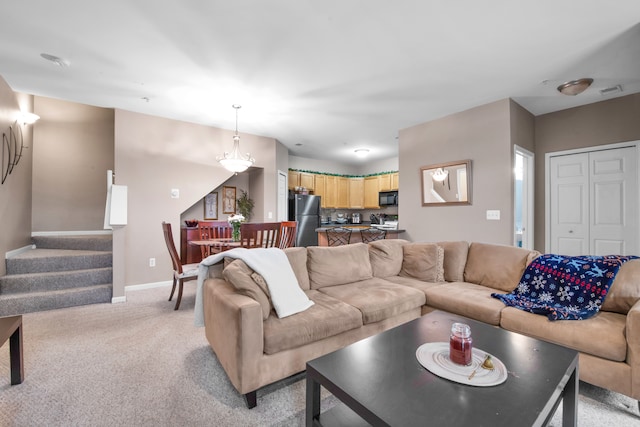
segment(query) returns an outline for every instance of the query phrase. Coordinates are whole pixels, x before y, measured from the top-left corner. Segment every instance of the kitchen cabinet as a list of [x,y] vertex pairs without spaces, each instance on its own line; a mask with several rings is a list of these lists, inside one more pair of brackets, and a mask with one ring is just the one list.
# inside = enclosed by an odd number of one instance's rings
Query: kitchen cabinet
[[303,187],[310,191],[314,191],[314,180],[315,174],[303,172],[294,171],[288,170],[288,189],[295,189],[295,187]]
[[321,197],[321,208],[325,208],[329,207],[327,204],[326,178],[325,175],[318,174],[314,174],[314,194]]
[[368,208],[377,209],[379,208],[379,176],[369,176],[364,179],[364,208]]
[[349,201],[349,184],[350,178],[344,177],[336,177],[336,189],[337,187],[336,196],[336,208],[350,208]]
[[379,191],[388,191],[392,189],[391,186],[391,174],[384,174],[378,176],[379,178]]
[[306,190],[314,191],[315,184],[314,181],[315,174],[300,172],[299,185],[299,186],[308,189]]
[[391,175],[391,190],[398,190],[399,188],[399,174],[400,173],[396,172],[389,175]]
[[325,178],[325,200],[326,198],[325,208],[337,208],[337,176],[326,175]]
[[349,178],[349,208],[356,209],[360,209],[364,208],[364,178]]

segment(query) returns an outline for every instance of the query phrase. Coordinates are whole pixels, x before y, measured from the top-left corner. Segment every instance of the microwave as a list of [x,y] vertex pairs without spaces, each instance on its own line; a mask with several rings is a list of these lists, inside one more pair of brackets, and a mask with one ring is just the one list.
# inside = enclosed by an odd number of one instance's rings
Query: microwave
[[397,206],[398,204],[398,191],[386,191],[382,192],[379,192],[379,206]]

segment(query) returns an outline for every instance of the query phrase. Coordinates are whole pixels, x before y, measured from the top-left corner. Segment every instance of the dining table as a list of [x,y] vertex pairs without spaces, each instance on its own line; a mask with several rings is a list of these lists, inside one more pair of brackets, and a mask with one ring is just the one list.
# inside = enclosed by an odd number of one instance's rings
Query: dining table
[[238,241],[235,241],[231,238],[217,238],[215,239],[191,240],[188,242],[190,245],[203,246],[207,246],[207,254],[210,255],[213,253],[225,251],[234,248],[238,247],[242,247],[242,242]]

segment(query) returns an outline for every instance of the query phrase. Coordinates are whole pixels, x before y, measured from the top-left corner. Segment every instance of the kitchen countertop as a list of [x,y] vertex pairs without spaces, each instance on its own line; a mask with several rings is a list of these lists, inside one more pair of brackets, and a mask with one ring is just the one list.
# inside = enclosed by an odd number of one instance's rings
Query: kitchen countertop
[[[340,223],[334,222],[323,224],[322,223],[320,228],[316,228],[315,232],[325,232],[326,230],[342,226],[346,228],[352,228],[356,230],[358,229],[371,227],[371,222],[367,221],[359,224],[354,224],[346,223],[342,224]],[[392,233],[402,233],[407,230],[401,229],[382,229]]]

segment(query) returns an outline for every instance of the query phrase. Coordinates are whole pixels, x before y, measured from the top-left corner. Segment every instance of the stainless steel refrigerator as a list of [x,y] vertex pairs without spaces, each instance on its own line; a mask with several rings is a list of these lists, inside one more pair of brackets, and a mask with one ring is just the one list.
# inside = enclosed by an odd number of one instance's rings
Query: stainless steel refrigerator
[[320,227],[320,196],[310,195],[292,194],[289,198],[289,220],[293,220],[297,221],[296,246],[301,247],[314,246],[318,246],[318,239],[316,229]]

